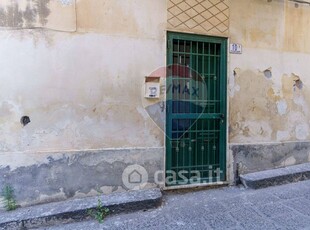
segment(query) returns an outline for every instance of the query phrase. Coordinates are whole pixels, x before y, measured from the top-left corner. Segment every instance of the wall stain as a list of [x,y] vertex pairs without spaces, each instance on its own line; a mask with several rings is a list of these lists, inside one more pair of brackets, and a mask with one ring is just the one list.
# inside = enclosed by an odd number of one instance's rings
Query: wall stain
[[[309,129],[308,120],[310,119],[308,105],[310,103],[309,92],[307,91],[300,77],[293,73],[290,75],[282,75],[282,88],[278,89],[275,86],[271,78],[266,77],[265,71],[260,71],[256,72],[249,70],[239,70],[235,72],[235,84],[240,85],[240,90],[236,92],[230,101],[230,142],[242,142],[277,141],[288,140],[292,141],[301,140],[305,140],[309,135],[308,131]],[[266,70],[271,70],[271,68]]]
[[[304,163],[309,161],[309,156],[310,146],[309,142],[287,142],[289,143],[266,144],[234,145],[230,146],[232,153],[234,161],[233,165],[235,173],[238,170],[240,174],[243,174],[271,169],[282,167],[294,164],[299,164]],[[234,174],[237,175],[237,173]],[[237,178],[234,179],[237,180]]]
[[131,36],[139,34],[141,35],[145,33],[144,29],[140,26],[139,21],[140,20],[134,12],[133,7],[136,8],[135,3],[128,1],[122,3],[117,1],[109,1],[105,0],[99,1],[87,0],[79,1],[77,5],[77,27],[79,32],[85,32],[92,31],[109,34],[130,34]]
[[[92,191],[97,191],[97,193],[105,192],[104,187],[109,188],[110,193],[117,190],[128,190],[124,185],[122,179],[122,174],[125,168],[136,163],[143,166],[150,175],[154,175],[156,171],[162,170],[163,163],[162,152],[158,153],[158,149],[136,149],[134,150],[89,151],[82,151],[73,153],[63,152],[63,156],[60,159],[54,158],[53,153],[47,157],[48,161],[41,164],[36,163],[28,166],[23,166],[15,168],[5,165],[0,165],[0,191],[3,184],[11,184],[16,193],[16,198],[19,204],[23,206],[63,200],[70,198],[81,197],[92,195]],[[154,177],[149,176],[148,185],[154,186]]]
[[27,6],[24,12],[23,13],[23,17],[25,21],[25,26],[28,27],[33,27],[35,22],[36,22],[36,10],[32,8],[31,7],[29,3],[30,2],[28,2]]
[[[48,21],[48,17],[51,12],[48,6],[50,0],[28,0],[25,9],[21,9],[20,4],[15,1],[13,1],[9,4],[5,6],[4,5],[0,6],[0,27],[17,28],[28,28],[33,26],[38,23],[42,26],[46,25]],[[38,17],[38,22],[36,21]]]
[[2,22],[4,24],[0,24],[1,25],[0,26],[9,27],[21,27],[23,23],[23,20],[22,13],[19,8],[19,5],[16,3],[10,3],[12,4],[8,6],[7,5],[6,10],[2,9],[0,11],[0,19],[1,17],[0,23]]
[[39,20],[42,26],[46,25],[48,21],[47,18],[49,16],[50,12],[49,8],[47,6],[50,1],[51,0],[36,0],[35,2],[36,10],[37,14],[38,12]]
[[262,118],[267,116],[271,116],[272,112],[276,110],[276,106],[267,99],[268,92],[272,86],[272,82],[266,79],[263,73],[259,72],[255,72],[248,70],[244,71],[240,70],[236,74],[235,81],[240,87],[240,91],[236,92],[234,96],[230,101],[230,119],[231,128],[230,139],[233,141],[242,137],[246,139],[253,139],[253,137],[260,138],[258,139],[266,140],[270,138],[271,134],[270,126],[269,122]]
[[310,45],[309,41],[310,31],[308,30],[310,19],[309,21],[310,8],[306,5],[302,5],[298,8],[295,7],[294,4],[287,2],[284,10],[285,14],[285,18],[283,18],[284,26],[284,36],[283,47],[284,51],[296,52],[309,53],[310,51]]

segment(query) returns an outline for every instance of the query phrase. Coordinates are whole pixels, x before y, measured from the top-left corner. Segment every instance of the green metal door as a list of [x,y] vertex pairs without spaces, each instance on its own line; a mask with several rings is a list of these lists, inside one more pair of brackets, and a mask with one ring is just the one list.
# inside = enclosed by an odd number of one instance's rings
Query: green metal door
[[212,183],[226,180],[226,117],[227,47],[227,39],[223,38],[175,33],[168,32],[168,39],[166,97],[167,97],[166,118],[166,186],[171,186],[201,183]]

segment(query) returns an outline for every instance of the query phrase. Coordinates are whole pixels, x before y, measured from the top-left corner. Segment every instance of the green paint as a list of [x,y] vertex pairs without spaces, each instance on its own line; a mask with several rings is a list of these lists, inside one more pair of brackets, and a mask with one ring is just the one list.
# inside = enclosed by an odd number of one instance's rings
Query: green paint
[[[166,142],[166,182],[167,186],[173,185],[180,185],[196,183],[209,183],[226,180],[226,108],[227,64],[227,39],[223,38],[202,36],[177,33],[168,33],[167,80],[167,95],[166,130],[167,137]],[[216,171],[221,169],[221,174]]]

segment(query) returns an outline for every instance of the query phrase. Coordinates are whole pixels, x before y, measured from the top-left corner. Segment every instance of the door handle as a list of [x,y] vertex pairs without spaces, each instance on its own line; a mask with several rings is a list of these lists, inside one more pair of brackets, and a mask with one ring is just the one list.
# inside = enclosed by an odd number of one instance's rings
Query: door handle
[[221,120],[222,125],[224,123],[225,115],[224,114],[220,114]]

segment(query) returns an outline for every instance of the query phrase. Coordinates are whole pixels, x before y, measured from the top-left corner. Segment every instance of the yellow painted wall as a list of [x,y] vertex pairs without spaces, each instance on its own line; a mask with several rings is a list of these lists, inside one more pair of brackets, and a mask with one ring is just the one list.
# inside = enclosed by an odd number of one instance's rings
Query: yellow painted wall
[[[26,24],[14,27],[3,24],[0,33],[0,79],[3,84],[0,85],[0,152],[26,152],[98,149],[106,148],[159,147],[163,146],[164,135],[151,119],[143,107],[141,90],[144,82],[144,77],[165,64],[165,57],[166,2],[149,0],[130,1],[114,0],[85,0],[69,1],[70,4],[61,4],[60,0],[44,0],[50,12],[46,18],[47,22],[44,26],[38,21],[35,25],[46,29],[34,29],[28,30]],[[25,115],[29,116],[31,122],[23,128],[20,122],[20,118]],[[77,16],[69,18],[63,15],[66,11]],[[7,10],[7,3],[1,1],[0,8]],[[26,0],[8,4],[27,4]],[[41,1],[32,0],[33,8]],[[12,161],[7,157],[0,162]],[[25,8],[16,8],[23,12]],[[67,25],[72,25],[68,30]]]
[[309,140],[309,123],[310,119],[309,108],[309,88],[308,67],[310,58],[308,41],[310,37],[308,26],[310,11],[308,5],[296,4],[286,1],[279,1],[239,0],[230,5],[231,14],[230,19],[230,42],[243,44],[243,55],[230,55],[229,85],[230,101],[229,112],[230,118],[230,142],[235,143],[251,143],[297,141]]
[[[2,25],[0,32],[0,66],[0,79],[4,84],[0,84],[0,152],[39,151],[136,147],[158,147],[164,145],[164,135],[144,110],[141,90],[145,76],[166,64],[166,30],[226,37],[233,43],[243,44],[243,53],[239,55],[233,54],[229,55],[228,87],[229,97],[229,142],[234,143],[254,143],[309,140],[309,88],[308,68],[310,49],[308,23],[310,16],[309,7],[301,4],[296,8],[295,4],[284,0],[274,0],[270,2],[263,0],[204,0],[135,0],[126,1],[116,0],[84,0],[70,1],[66,4],[57,0],[45,0],[50,11],[45,25],[35,22],[35,27],[46,28],[28,30],[26,23],[16,28]],[[23,128],[19,122],[22,115],[29,115],[32,122]],[[10,1],[3,1],[0,5],[5,11]],[[26,10],[25,1],[18,1],[22,10]],[[269,71],[272,75],[271,79],[264,75]],[[33,7],[38,1],[32,0]]]

